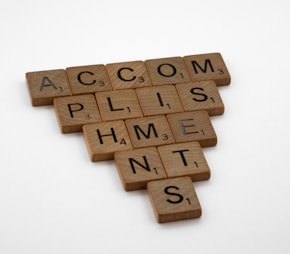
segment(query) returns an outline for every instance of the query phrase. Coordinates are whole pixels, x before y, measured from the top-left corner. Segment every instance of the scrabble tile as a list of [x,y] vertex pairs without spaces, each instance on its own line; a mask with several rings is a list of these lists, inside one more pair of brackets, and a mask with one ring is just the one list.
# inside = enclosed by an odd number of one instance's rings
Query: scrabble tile
[[125,190],[129,191],[141,189],[145,189],[148,182],[154,180],[166,179],[167,177],[165,172],[159,155],[155,147],[148,148],[143,148],[131,150],[116,152],[114,158],[118,171],[121,181]]
[[177,84],[176,87],[181,100],[185,111],[201,110],[205,110],[211,115],[220,115],[224,113],[224,105],[216,85],[214,81],[202,81],[198,82],[193,82]]
[[72,91],[73,95],[82,94],[89,94],[89,93],[93,94],[96,92],[103,91],[112,90],[111,84],[106,70],[105,66],[101,64],[96,65],[82,66],[70,67],[66,68],[67,74]]
[[190,177],[180,177],[178,178],[174,178],[149,182],[147,185],[147,189],[153,209],[156,218],[159,223],[164,223],[174,221],[197,218],[201,216],[202,210],[200,204]]
[[183,59],[180,57],[170,57],[172,58],[168,58],[154,59],[146,60],[145,63],[151,79],[153,85],[159,85],[172,84],[188,82],[190,81],[190,77],[185,66]]
[[152,86],[151,85],[151,81],[147,72],[147,70],[143,61],[134,61],[130,62],[126,62],[107,64],[106,66],[113,88],[114,89],[123,89]]
[[76,96],[62,97],[54,99],[54,107],[58,122],[62,133],[66,133],[77,132],[82,131],[82,126],[89,123],[100,122],[102,121],[99,112],[95,98],[91,93],[87,95],[80,95]]
[[169,114],[168,113],[167,118],[169,123],[176,141],[178,143],[193,141],[198,141],[202,147],[213,146],[217,144],[217,137],[213,127],[210,120],[208,113],[205,111],[193,111],[189,112]]
[[142,117],[142,112],[134,89],[127,89],[123,90],[104,92],[100,92],[95,94],[96,98],[100,111],[103,121],[107,121],[125,119],[133,118],[138,117]]
[[205,54],[185,56],[184,60],[192,81],[198,81],[211,80],[215,81],[218,86],[225,85],[230,85],[231,78],[227,68],[223,59],[220,53],[211,53],[209,54]]
[[26,78],[28,87],[30,94],[31,102],[33,106],[52,105],[53,103],[53,99],[58,97],[67,96],[71,95],[71,91],[65,70],[61,69],[57,69],[55,70],[39,71],[26,73]]
[[84,136],[90,157],[92,161],[111,160],[114,158],[114,153],[118,151],[128,150],[133,148],[125,125],[123,120],[116,121],[106,122],[89,124],[83,126],[83,130]]
[[166,85],[162,86],[158,86],[142,88],[136,89],[137,96],[139,100],[143,114],[147,116],[162,114],[174,113],[183,111],[183,108],[176,90],[174,85]]
[[187,142],[183,143],[161,146],[157,148],[166,171],[168,177],[171,178],[185,176],[190,176],[192,181],[206,180],[210,178],[210,170],[200,145],[198,142]]
[[170,128],[165,116],[161,115],[159,116],[153,116],[141,118],[131,119],[126,120],[125,123],[134,148],[138,148],[170,144],[175,142],[173,135]]

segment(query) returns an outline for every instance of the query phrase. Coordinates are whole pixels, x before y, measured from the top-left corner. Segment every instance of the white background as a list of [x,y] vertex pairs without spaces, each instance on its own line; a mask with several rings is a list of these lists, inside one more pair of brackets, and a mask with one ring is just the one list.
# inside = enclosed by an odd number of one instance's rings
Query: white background
[[[290,27],[290,9],[288,0],[199,1],[171,0],[122,1],[56,0],[2,0],[0,4],[0,93],[1,120],[0,143],[0,254],[26,254],[155,253],[166,253],[281,254],[290,253],[290,170],[289,161],[290,123],[289,119]],[[113,161],[92,163],[89,158],[82,133],[61,135],[52,106],[31,107],[24,74],[30,71],[47,70],[74,66],[197,54],[210,52],[221,52],[232,77],[231,86],[219,88],[226,110],[223,116],[211,117],[218,137],[218,146],[204,149],[212,174],[211,180],[194,184],[204,212],[200,219],[162,224],[156,222],[146,191],[124,192]]]

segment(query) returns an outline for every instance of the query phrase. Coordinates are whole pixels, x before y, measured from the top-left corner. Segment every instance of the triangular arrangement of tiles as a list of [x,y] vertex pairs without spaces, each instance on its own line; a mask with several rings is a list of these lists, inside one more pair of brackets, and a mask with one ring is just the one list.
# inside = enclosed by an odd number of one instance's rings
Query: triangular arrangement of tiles
[[218,91],[218,86],[230,85],[230,74],[220,53],[204,54],[125,62],[72,67],[61,69],[30,72],[26,73],[27,84],[33,106],[53,105],[62,134],[83,131],[90,158],[94,162],[104,160],[114,160],[123,186],[126,191],[131,191],[141,189],[147,189],[157,221],[161,223],[166,222],[200,217],[202,212],[201,207],[194,188],[194,181],[206,180],[210,178],[210,170],[201,147],[215,146],[217,142],[217,136],[211,123],[210,116],[224,114],[224,105]]

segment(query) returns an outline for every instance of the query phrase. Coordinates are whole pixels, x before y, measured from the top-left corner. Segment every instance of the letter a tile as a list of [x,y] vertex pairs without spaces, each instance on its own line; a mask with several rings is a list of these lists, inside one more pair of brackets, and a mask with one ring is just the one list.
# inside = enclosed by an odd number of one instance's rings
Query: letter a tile
[[52,105],[54,98],[71,95],[71,91],[70,87],[65,70],[61,69],[56,70],[40,71],[34,72],[30,72],[26,73],[26,78],[32,104],[34,106]]
[[116,152],[114,158],[119,174],[122,183],[125,190],[129,191],[141,189],[145,189],[148,182],[154,180],[166,179],[167,177],[165,172],[159,155],[155,147],[148,148],[144,148],[124,151]]
[[200,217],[202,213],[201,207],[198,199],[192,182],[190,177],[180,177],[178,178],[174,178],[149,182],[147,185],[148,192],[153,209],[156,218],[159,223],[196,218]]
[[114,159],[114,153],[118,151],[127,150],[133,148],[125,126],[124,121],[120,120],[118,121],[104,122],[85,125],[83,127],[83,131],[85,139],[91,160],[94,161],[110,160]]

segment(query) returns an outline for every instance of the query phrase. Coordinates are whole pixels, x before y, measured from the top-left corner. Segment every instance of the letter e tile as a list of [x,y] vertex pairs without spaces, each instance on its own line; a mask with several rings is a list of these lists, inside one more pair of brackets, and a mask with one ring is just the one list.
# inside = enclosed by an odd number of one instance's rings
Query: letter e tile
[[118,171],[122,183],[125,190],[129,191],[141,189],[145,189],[148,182],[154,180],[166,179],[167,177],[165,172],[159,155],[155,147],[148,148],[144,148],[124,151],[116,152],[114,158]]
[[176,141],[176,143],[180,143],[194,141],[198,141],[202,147],[213,146],[217,145],[217,138],[216,134],[212,125],[207,111],[192,111],[190,112],[184,112],[180,113],[168,114],[167,117],[169,124],[171,128]]
[[180,177],[168,179],[149,182],[147,185],[147,189],[156,219],[160,223],[196,218],[200,217],[202,213],[202,210],[198,199],[192,182],[190,177]]

